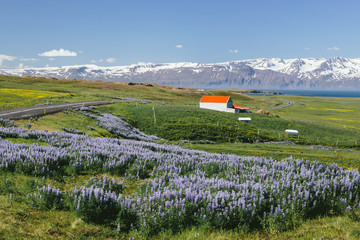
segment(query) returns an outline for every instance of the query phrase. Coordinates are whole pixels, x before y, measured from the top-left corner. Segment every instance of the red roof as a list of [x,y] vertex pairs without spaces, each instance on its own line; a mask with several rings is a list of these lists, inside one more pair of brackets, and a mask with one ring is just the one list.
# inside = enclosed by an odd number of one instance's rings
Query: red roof
[[242,107],[235,104],[233,104],[233,106],[234,108],[244,110],[249,109],[251,108]]
[[230,98],[230,96],[203,96],[200,102],[205,103],[227,103]]

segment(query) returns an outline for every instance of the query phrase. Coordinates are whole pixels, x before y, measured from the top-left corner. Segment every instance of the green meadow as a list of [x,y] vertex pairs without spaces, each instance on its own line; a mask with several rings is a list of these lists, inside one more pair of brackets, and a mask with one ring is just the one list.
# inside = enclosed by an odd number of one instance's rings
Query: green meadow
[[[279,161],[290,158],[317,161],[326,164],[336,164],[347,169],[360,169],[360,125],[359,98],[334,98],[289,96],[283,95],[266,97],[262,96],[248,96],[235,91],[219,90],[200,91],[193,89],[146,84],[131,85],[120,83],[108,83],[97,81],[67,80],[62,79],[9,77],[0,75],[0,87],[7,90],[0,91],[0,109],[27,106],[50,102],[70,102],[117,99],[121,97],[154,100],[154,102],[120,103],[95,107],[101,113],[111,113],[124,119],[133,126],[148,134],[156,135],[165,139],[162,143],[179,145],[185,148],[203,150],[208,152],[225,153],[240,155],[270,157]],[[1,171],[0,182],[8,179],[15,184],[5,190],[0,184],[0,239],[118,239],[118,232],[113,228],[100,224],[88,223],[70,212],[37,208],[28,205],[24,199],[25,193],[34,190],[31,184],[35,178],[18,173],[12,174]],[[291,238],[306,239],[360,239],[360,222],[345,216],[330,215],[307,220],[292,229],[282,232],[256,232],[242,233],[230,231],[214,231],[208,228],[187,230],[174,235],[165,231],[159,234],[155,239],[287,239]],[[60,131],[61,127],[80,130],[93,137],[118,137],[97,125],[97,121],[72,110],[38,118],[14,121],[19,127],[44,131]],[[222,95],[231,96],[235,104],[252,108],[250,114],[237,114],[218,112],[199,108],[198,103],[203,95]],[[49,178],[44,179],[44,184],[51,184],[62,189],[67,189],[74,186],[81,186],[94,175],[101,177],[99,173],[89,173],[63,179],[59,181]],[[128,180],[125,195],[134,194],[142,180]],[[15,143],[20,143],[45,145],[46,143],[37,140],[17,138],[4,138]],[[284,134],[284,129],[295,129],[299,131],[299,136],[289,137]],[[246,124],[236,119],[241,116],[251,117],[251,124]],[[132,232],[125,236],[126,238],[145,239],[147,238]],[[286,104],[289,100],[295,103],[291,106],[274,110],[270,109]],[[258,109],[264,109],[270,112],[272,116],[255,113]],[[331,147],[326,150],[319,148],[310,148],[315,145]],[[9,193],[13,196],[10,200]]]
[[283,118],[295,121],[306,122],[347,130],[360,131],[360,115],[359,106],[360,98],[347,98],[325,97],[312,97],[290,96],[274,96],[270,98],[272,99],[291,101],[295,103],[293,106],[272,111]]

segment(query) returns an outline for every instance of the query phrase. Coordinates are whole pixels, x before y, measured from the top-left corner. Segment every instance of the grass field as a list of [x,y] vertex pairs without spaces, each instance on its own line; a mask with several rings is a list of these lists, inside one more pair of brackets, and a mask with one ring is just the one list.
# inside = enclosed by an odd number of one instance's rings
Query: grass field
[[[192,89],[150,85],[132,85],[116,83],[92,82],[77,80],[63,80],[39,78],[21,78],[0,76],[0,83],[3,90],[0,94],[1,99],[5,104],[13,102],[33,105],[49,101],[54,102],[113,99],[117,97],[125,97],[156,100],[164,103],[122,103],[96,107],[101,112],[110,113],[123,118],[129,123],[147,134],[153,134],[167,139],[166,144],[179,144],[180,140],[211,140],[216,144],[206,144],[184,143],[183,147],[217,153],[227,153],[241,156],[270,157],[279,161],[290,158],[312,160],[327,164],[335,163],[347,169],[359,169],[360,165],[359,149],[360,137],[360,114],[358,110],[360,99],[352,98],[322,98],[290,96],[251,97],[224,90],[214,90],[202,92]],[[34,190],[32,183],[36,179],[46,186],[50,184],[63,190],[82,186],[93,176],[104,177],[104,172],[97,170],[91,170],[59,179],[52,177],[41,178],[17,171],[13,173],[2,171],[0,177],[0,183],[7,179],[14,185],[5,188],[0,184],[0,238],[9,239],[76,239],[99,238],[116,239],[123,238],[148,239],[141,232],[119,233],[113,225],[106,225],[87,222],[73,212],[61,210],[47,210],[27,204],[25,198],[26,194]],[[160,232],[154,239],[287,239],[291,238],[308,239],[360,239],[360,225],[359,218],[354,219],[341,215],[329,214],[308,219],[293,228],[282,231],[255,231],[246,233],[232,230],[215,230],[205,226],[187,229],[175,234],[168,231]],[[44,131],[60,131],[61,127],[78,129],[93,137],[117,137],[96,124],[96,120],[86,117],[75,111],[68,111],[30,120],[19,120],[15,122],[20,127]],[[218,95],[230,95],[236,104],[251,107],[253,111],[262,108],[270,111],[274,116],[250,113],[240,115],[252,117],[252,124],[245,124],[237,121],[238,115],[199,109],[198,104],[200,97],[207,94]],[[130,196],[139,191],[140,184],[153,178],[138,179],[125,179],[123,175],[111,174],[107,173],[109,177],[125,180],[124,196]],[[46,147],[50,144],[44,141],[28,138],[6,137],[2,140],[8,140],[13,143],[36,144]],[[298,129],[300,133],[299,138],[285,139],[284,129]],[[267,144],[255,144],[257,139],[261,142],[294,141],[297,145]],[[309,149],[309,145],[325,145],[332,146],[332,150]],[[292,106],[276,110],[269,110],[288,101],[295,102]],[[17,107],[16,103],[5,107]]]
[[[146,99],[178,103],[187,104],[197,104],[203,95],[220,95],[224,94],[224,91],[199,91],[196,89],[173,87],[153,84],[140,84],[116,83],[96,81],[89,81],[70,79],[35,78],[33,77],[23,77],[23,78],[0,75],[0,83],[2,88],[15,89],[24,89],[40,91],[47,91],[61,93],[70,93],[70,96],[65,99],[60,99],[52,98],[52,102],[65,101],[88,101],[110,99],[118,97],[125,97],[141,99]],[[268,100],[260,101],[253,98],[247,97],[242,94],[230,93],[231,97],[237,101],[242,101],[245,99],[249,104],[262,102],[264,106],[271,106],[273,102],[277,102],[277,100]]]
[[[108,131],[98,126],[97,125],[95,120],[84,116],[74,111],[65,111],[67,112],[62,112],[46,116],[39,119],[33,119],[31,120],[27,119],[21,120],[17,120],[16,123],[21,127],[26,128],[29,123],[31,125],[31,129],[35,129],[41,131],[48,131],[52,132],[57,131],[61,131],[61,128],[66,128],[70,129],[71,128],[75,129],[80,130],[86,133],[87,135],[95,137],[114,137]],[[95,130],[91,130],[87,127],[93,127]]]
[[[197,106],[187,106],[176,104],[147,104],[143,105],[139,104],[118,104],[114,105],[102,106],[98,108],[101,111],[114,113],[125,118],[131,123],[146,133],[151,134],[155,134],[166,139],[175,141],[183,139],[190,140],[209,140],[219,142],[255,142],[256,140],[263,141],[280,141],[289,140],[303,144],[310,144],[331,145],[337,147],[357,147],[360,142],[360,132],[355,129],[351,128],[338,127],[330,124],[326,124],[326,121],[320,122],[316,122],[292,120],[284,116],[277,117],[251,113],[249,114],[238,114],[226,113],[202,109]],[[297,129],[300,133],[298,139],[286,139],[284,129]],[[242,123],[237,120],[238,116],[251,117],[251,124]],[[347,116],[347,118],[356,121],[356,116]]]
[[314,97],[288,96],[274,96],[270,99],[282,99],[288,101],[292,101],[296,104],[290,107],[274,110],[273,112],[286,119],[304,122],[308,122],[320,125],[335,127],[340,129],[360,131],[360,116],[359,107],[360,99],[356,98]]

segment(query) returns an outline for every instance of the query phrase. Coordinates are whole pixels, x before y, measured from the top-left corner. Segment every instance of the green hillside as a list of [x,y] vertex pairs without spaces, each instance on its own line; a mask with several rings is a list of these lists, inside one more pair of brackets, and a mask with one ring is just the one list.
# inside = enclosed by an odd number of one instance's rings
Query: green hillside
[[[28,135],[2,132],[1,140],[4,145],[24,151],[29,148],[38,151],[41,158],[43,152],[66,154],[54,164],[48,164],[33,170],[31,161],[22,164],[4,165],[0,171],[0,238],[6,239],[47,238],[72,239],[103,238],[112,239],[124,238],[147,239],[151,237],[157,239],[282,239],[294,238],[358,239],[360,235],[359,215],[352,211],[346,214],[345,205],[324,213],[315,207],[310,207],[308,212],[300,211],[288,219],[261,221],[252,217],[253,223],[244,223],[245,228],[215,223],[214,219],[207,218],[194,223],[195,216],[186,215],[182,218],[171,218],[148,227],[138,222],[135,230],[126,229],[119,235],[117,224],[128,227],[128,222],[120,217],[114,222],[110,213],[100,209],[92,210],[90,204],[82,210],[68,196],[64,207],[54,198],[48,197],[39,199],[33,194],[39,191],[37,187],[51,186],[65,193],[89,184],[90,178],[103,179],[107,176],[123,183],[116,191],[124,196],[135,196],[147,193],[144,184],[161,176],[161,182],[170,183],[164,170],[169,164],[161,165],[174,155],[185,156],[188,160],[199,152],[193,151],[186,156],[188,150],[178,150],[177,146],[195,150],[204,150],[210,153],[225,153],[254,158],[272,158],[271,164],[281,168],[281,164],[294,159],[305,159],[297,163],[331,164],[335,163],[344,168],[358,170],[360,166],[360,116],[358,110],[359,98],[322,98],[287,96],[253,97],[226,90],[205,90],[173,87],[149,84],[109,83],[94,81],[71,80],[25,77],[24,78],[0,76],[0,108],[5,109],[47,103],[102,100],[129,98],[140,99],[134,103],[122,102],[88,109],[89,113],[98,116],[106,113],[124,120],[144,133],[164,138],[157,144],[150,143],[137,152],[132,150],[126,163],[118,167],[110,168],[111,158],[121,157],[124,152],[111,152],[116,145],[111,138],[120,139],[124,138],[99,124],[97,119],[74,110],[66,111],[42,117],[14,121],[17,126],[25,129],[51,132],[72,129],[92,137],[82,142],[92,142],[93,149],[84,148],[81,152],[65,137],[58,140],[47,132],[45,137],[40,133]],[[219,181],[243,176],[235,169],[213,161],[205,161],[198,165],[193,163],[209,155],[205,153],[189,163],[179,162],[171,171],[183,169],[182,175],[189,177],[202,171],[205,177]],[[251,113],[237,114],[213,111],[199,108],[199,101],[203,95],[230,96],[235,104],[251,107]],[[284,134],[284,129],[297,129],[300,135],[290,138]],[[84,156],[83,163],[71,162],[76,154]],[[250,125],[237,120],[239,116],[252,118]],[[289,101],[295,103],[289,107],[271,110],[276,107],[284,105]],[[260,108],[269,111],[271,115],[256,113]],[[102,149],[97,149],[97,143],[109,141]],[[160,158],[156,163],[142,158]],[[64,153],[63,149],[73,146],[71,152]],[[103,222],[96,220],[99,215],[105,217]],[[151,150],[150,155],[135,156]],[[82,141],[75,137],[73,141],[80,145]],[[128,145],[133,147],[138,145],[134,142]],[[250,174],[248,179],[258,179]],[[118,212],[128,217],[127,212]],[[164,232],[159,226],[168,228]],[[331,206],[326,201],[323,206]],[[350,200],[355,199],[344,194]],[[8,161],[9,157],[0,159]]]

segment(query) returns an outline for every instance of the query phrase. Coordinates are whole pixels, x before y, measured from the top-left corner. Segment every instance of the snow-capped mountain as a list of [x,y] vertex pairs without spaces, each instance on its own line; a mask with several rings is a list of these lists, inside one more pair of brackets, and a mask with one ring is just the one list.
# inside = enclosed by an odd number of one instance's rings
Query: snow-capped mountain
[[148,63],[141,63],[125,66],[121,66],[103,67],[95,65],[66,66],[60,67],[36,68],[12,69],[4,69],[0,70],[0,74],[16,76],[26,76],[24,75],[60,78],[65,78],[91,80],[98,80],[120,82],[148,82],[175,86],[209,88],[234,88],[281,89],[345,89],[360,90],[360,58],[353,59],[336,57],[336,58],[323,59],[307,58],[287,59],[273,58],[267,59],[263,58],[221,63],[206,64],[187,62],[158,64]]
[[309,58],[297,59],[281,59],[277,58],[267,59],[259,59],[239,61],[256,69],[263,70],[271,70],[287,74],[294,75],[302,79],[318,79],[322,78],[326,76],[328,80],[339,80],[349,78],[360,78],[360,58],[352,59],[337,57],[336,58],[322,59]]

